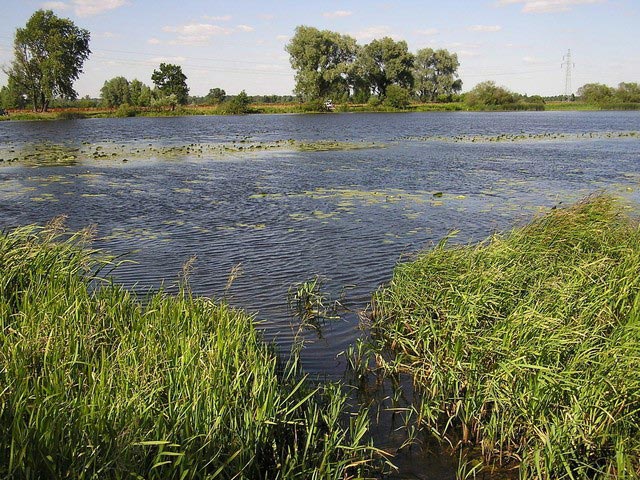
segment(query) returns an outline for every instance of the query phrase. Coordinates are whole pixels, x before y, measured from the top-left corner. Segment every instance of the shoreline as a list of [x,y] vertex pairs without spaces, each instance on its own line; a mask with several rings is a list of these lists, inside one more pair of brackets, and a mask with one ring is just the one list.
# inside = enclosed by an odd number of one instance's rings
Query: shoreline
[[[440,112],[502,112],[540,111],[544,112],[555,111],[621,111],[640,110],[640,104],[635,108],[617,108],[587,104],[580,102],[552,102],[544,104],[527,104],[517,105],[514,109],[507,106],[496,106],[492,108],[471,108],[460,102],[413,104],[405,109],[400,109],[389,107],[374,107],[364,104],[340,104],[332,111],[321,111],[310,109],[304,104],[297,103],[291,104],[253,104],[247,109],[246,115],[284,114],[322,114],[355,113],[417,113]],[[6,116],[0,117],[0,121],[30,121],[67,120],[97,118],[166,117],[199,116],[229,116],[221,106],[204,106],[188,105],[172,110],[154,110],[148,107],[131,107],[124,116],[119,113],[117,108],[108,108],[94,107],[88,108],[74,107],[64,108],[58,107],[50,109],[46,112],[34,112],[26,109],[20,110],[8,109]]]

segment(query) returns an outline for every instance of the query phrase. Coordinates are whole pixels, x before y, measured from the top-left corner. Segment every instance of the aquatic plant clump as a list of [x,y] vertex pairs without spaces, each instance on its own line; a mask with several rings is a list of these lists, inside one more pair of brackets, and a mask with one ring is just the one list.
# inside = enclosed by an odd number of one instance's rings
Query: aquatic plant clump
[[0,235],[0,477],[5,478],[280,478],[350,478],[362,475],[372,452],[365,438],[368,429],[366,413],[348,415],[345,394],[334,384],[313,388],[297,371],[295,359],[286,368],[258,333],[252,317],[224,304],[192,296],[185,285],[176,296],[160,292],[141,298],[96,276],[106,263],[83,243],[84,236],[77,234],[63,241],[54,227],[25,227]]
[[391,282],[373,295],[372,346],[380,368],[389,374],[409,373],[419,395],[413,405],[420,425],[455,447],[470,447],[486,465],[518,467],[520,478],[638,478],[640,474],[640,230],[613,198],[596,195],[569,208],[555,210],[529,224],[476,245],[449,247],[445,241],[412,261],[398,265]]

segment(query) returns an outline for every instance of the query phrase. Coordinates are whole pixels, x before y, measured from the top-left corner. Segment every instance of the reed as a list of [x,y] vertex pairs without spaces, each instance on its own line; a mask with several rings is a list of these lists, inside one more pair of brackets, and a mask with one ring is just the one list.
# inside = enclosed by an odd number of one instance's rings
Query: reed
[[451,246],[445,241],[409,262],[398,265],[390,283],[374,294],[371,349],[381,369],[388,374],[409,373],[420,398],[413,403],[420,425],[455,447],[470,447],[481,454],[485,466],[498,465],[516,468],[520,478],[639,478],[640,466],[640,230],[615,199],[599,194],[566,209],[556,210],[506,234],[497,234],[477,245]]
[[264,343],[254,326],[254,317],[221,303],[193,296],[185,286],[175,296],[160,292],[141,298],[99,276],[109,264],[101,254],[91,250],[83,234],[63,238],[58,228],[29,226],[0,235],[0,478],[139,478],[150,479],[243,478],[330,478],[337,479],[361,477],[371,463],[366,412],[348,414],[349,405],[339,384],[314,387],[299,373],[295,359],[284,366],[272,347]]

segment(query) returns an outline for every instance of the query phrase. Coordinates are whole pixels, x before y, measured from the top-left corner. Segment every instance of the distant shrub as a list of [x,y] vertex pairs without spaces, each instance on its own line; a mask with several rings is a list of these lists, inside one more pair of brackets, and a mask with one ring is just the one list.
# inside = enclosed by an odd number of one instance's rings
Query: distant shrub
[[228,114],[242,114],[249,113],[250,109],[249,108],[250,100],[248,96],[243,89],[240,93],[222,104],[222,112]]
[[328,111],[326,106],[324,102],[319,99],[312,100],[305,102],[302,106],[302,111],[307,113],[318,112],[324,112]]
[[397,85],[390,85],[387,89],[385,98],[383,102],[384,105],[390,107],[398,109],[406,109],[410,104],[410,94],[409,90],[404,88]]
[[133,107],[126,103],[121,105],[116,109],[115,116],[121,118],[128,117],[132,117],[136,116],[137,112],[137,110]]
[[382,103],[379,97],[375,96],[370,96],[367,102],[367,106],[375,108],[375,107],[379,107],[381,104]]

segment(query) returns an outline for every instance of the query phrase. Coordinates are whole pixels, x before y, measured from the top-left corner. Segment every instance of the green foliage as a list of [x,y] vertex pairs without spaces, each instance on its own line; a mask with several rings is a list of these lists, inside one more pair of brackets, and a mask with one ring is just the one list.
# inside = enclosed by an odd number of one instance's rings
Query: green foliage
[[638,109],[633,104],[640,104],[640,85],[637,83],[631,83],[621,82],[617,89],[601,84],[593,83],[587,84],[578,89],[578,95],[582,101],[605,108],[626,109]]
[[458,79],[458,75],[457,71],[460,65],[456,54],[442,49],[438,50],[434,50],[430,48],[425,48],[420,50],[416,53],[413,70],[414,86],[417,97],[423,102],[430,101],[451,101],[451,95],[461,92],[462,87],[462,81]]
[[614,90],[607,85],[595,83],[591,83],[583,86],[578,89],[577,93],[581,100],[594,104],[599,104],[608,102],[612,100],[614,96]]
[[152,98],[151,103],[151,107],[158,111],[162,111],[168,107],[173,112],[178,104],[178,100],[176,95],[172,93],[170,94],[163,94],[160,92]]
[[124,77],[116,77],[105,82],[101,90],[102,103],[106,106],[111,108],[118,107],[124,104],[140,107],[150,106],[152,99],[151,89],[140,81],[135,79],[130,82]]
[[126,78],[119,76],[106,81],[101,89],[101,98],[104,105],[111,108],[119,106],[126,103],[127,104],[131,103],[130,86],[129,82]]
[[307,113],[311,113],[326,112],[328,111],[324,101],[320,99],[311,100],[303,103],[301,107],[303,112]]
[[129,87],[129,93],[130,101],[131,105],[139,107],[147,107],[151,105],[152,97],[152,93],[151,88],[140,81],[135,79],[130,82]]
[[132,106],[126,103],[122,103],[124,104],[119,105],[115,113],[115,116],[121,118],[129,117],[133,117],[137,115],[137,110]]
[[500,105],[515,104],[516,100],[513,93],[503,87],[498,86],[492,81],[485,81],[477,85],[469,92],[465,96],[465,103],[471,107],[495,106]]
[[383,103],[386,107],[387,106],[398,109],[406,109],[410,104],[411,99],[409,90],[398,85],[392,84],[387,87],[386,94]]
[[224,89],[218,88],[217,87],[209,90],[208,94],[204,97],[207,104],[212,105],[216,105],[222,103],[226,97],[226,93]]
[[640,280],[640,231],[635,220],[629,219],[620,205],[608,196],[595,196],[567,209],[557,209],[508,234],[495,235],[481,244],[455,247],[442,242],[436,248],[396,268],[391,283],[373,296],[372,350],[386,374],[410,373],[417,387],[414,410],[422,426],[453,445],[470,446],[488,463],[519,467],[519,478],[590,479],[636,478],[640,469]]
[[244,114],[249,112],[250,99],[243,89],[239,94],[233,97],[223,105],[223,109],[224,113],[229,114]]
[[296,70],[296,83],[295,92],[306,100],[317,99],[337,98],[344,95],[348,96],[350,87],[354,85],[354,63],[358,50],[355,39],[349,36],[326,30],[319,30],[313,27],[298,26],[293,37],[287,45],[285,50],[289,53],[291,66]]
[[0,108],[7,109],[22,109],[26,107],[27,103],[25,96],[21,93],[20,88],[16,83],[15,79],[10,75],[8,79],[8,84],[0,89]]
[[640,103],[640,84],[636,83],[623,82],[619,84],[619,85],[615,93],[616,100],[623,103]]
[[366,441],[368,422],[366,412],[346,416],[346,397],[335,384],[314,388],[297,371],[297,357],[284,367],[272,347],[263,343],[251,316],[222,303],[192,296],[185,282],[174,297],[159,291],[139,299],[132,293],[94,276],[107,265],[99,253],[88,249],[87,236],[80,233],[63,242],[56,228],[25,227],[0,235],[0,403],[0,474],[1,478],[162,479],[244,478],[325,479],[363,478],[372,452]]
[[[165,97],[173,95],[177,104],[184,105],[187,103],[189,89],[186,83],[187,77],[184,75],[180,66],[171,64],[161,63],[158,69],[153,71],[152,80],[160,94]],[[175,104],[172,104],[172,109],[175,109]]]
[[73,87],[73,83],[82,71],[82,65],[91,53],[89,47],[90,34],[87,30],[78,28],[71,20],[58,18],[51,10],[38,10],[31,17],[24,28],[17,29],[14,42],[14,59],[8,73],[18,92],[27,95],[35,111],[46,111],[52,100],[57,97],[74,99],[78,96]]
[[363,47],[358,58],[358,68],[362,77],[370,87],[371,91],[384,98],[388,85],[395,84],[408,89],[413,87],[413,79],[412,70],[414,63],[414,56],[408,50],[406,41],[395,41],[389,37],[385,37],[379,40],[376,39]]

